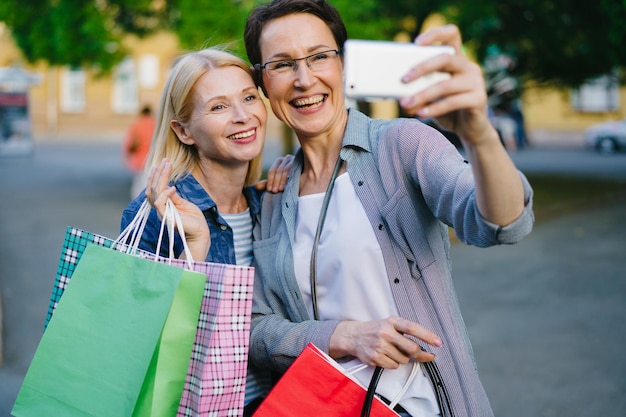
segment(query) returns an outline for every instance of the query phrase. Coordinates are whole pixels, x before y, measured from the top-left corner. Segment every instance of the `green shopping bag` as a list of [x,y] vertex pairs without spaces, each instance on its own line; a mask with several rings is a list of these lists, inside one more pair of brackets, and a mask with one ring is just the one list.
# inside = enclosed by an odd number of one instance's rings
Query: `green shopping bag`
[[[206,278],[204,274],[194,273],[184,275],[180,283],[174,298],[154,353],[135,408],[132,417],[171,417],[176,416],[184,386],[189,363],[197,329]],[[196,279],[184,279],[188,277]]]
[[[86,248],[38,346],[11,413],[16,417],[79,416],[117,417],[132,416],[136,406],[141,410],[145,403],[161,397],[154,391],[160,384],[147,382],[142,392],[147,375],[154,370],[155,380],[159,382],[159,371],[167,369],[166,362],[161,361],[163,349],[155,350],[160,341],[165,342],[169,338],[167,329],[172,329],[176,320],[172,317],[172,325],[163,328],[176,295],[191,280],[204,283],[206,276],[192,271],[90,244]],[[192,339],[185,360],[189,361]],[[186,361],[182,374],[183,382],[186,374]],[[201,298],[203,290],[195,291]]]

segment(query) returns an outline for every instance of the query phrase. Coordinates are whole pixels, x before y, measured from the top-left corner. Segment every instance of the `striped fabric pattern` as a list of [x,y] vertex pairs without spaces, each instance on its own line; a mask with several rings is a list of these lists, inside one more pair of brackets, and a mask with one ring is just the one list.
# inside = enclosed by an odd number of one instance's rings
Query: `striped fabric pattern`
[[237,265],[242,265],[247,266],[251,265],[253,257],[252,244],[252,220],[249,209],[241,213],[231,214],[221,214],[233,231],[233,236]]

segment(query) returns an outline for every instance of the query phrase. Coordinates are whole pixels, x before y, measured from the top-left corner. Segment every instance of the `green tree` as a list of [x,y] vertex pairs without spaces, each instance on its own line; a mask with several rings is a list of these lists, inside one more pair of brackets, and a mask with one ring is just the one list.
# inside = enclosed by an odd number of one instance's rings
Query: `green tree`
[[625,83],[623,69],[626,65],[626,50],[623,46],[626,42],[626,0],[602,0],[591,2],[572,2],[568,0],[510,0],[506,2],[483,0],[479,4],[460,2],[453,8],[447,8],[448,16],[458,24],[467,40],[471,40],[481,61],[487,57],[491,47],[495,46],[515,60],[516,64],[511,73],[527,81],[558,87],[575,87],[592,78],[621,70],[621,83]]
[[125,52],[121,46],[121,37],[126,33],[146,34],[164,25],[166,9],[160,10],[154,9],[150,0],[111,0],[102,2],[78,0],[32,0],[25,2],[18,0],[3,0],[0,4],[0,21],[5,22],[12,32],[13,37],[26,59],[30,62],[44,61],[52,65],[67,65],[73,67],[91,67],[105,74],[123,58]]
[[406,32],[413,39],[419,34],[425,20],[431,15],[444,9],[449,1],[443,0],[426,0],[422,1],[408,0],[364,0],[357,2],[350,0],[329,0],[340,12],[347,26],[349,37],[353,38],[391,40],[400,32]]
[[[433,13],[441,13],[460,26],[465,40],[482,63],[494,47],[512,57],[516,64],[512,70],[514,75],[524,80],[552,86],[576,87],[588,79],[604,74],[618,72],[621,83],[626,83],[623,69],[626,65],[626,0],[603,0],[579,3],[566,0],[478,0],[470,2],[443,0],[329,0],[341,11],[351,38],[391,39],[401,30],[413,37],[420,32],[424,20]],[[242,32],[245,19],[254,4],[265,0],[96,0],[1,0],[0,5],[0,20],[6,23],[27,60],[31,62],[43,60],[53,65],[88,66],[107,72],[124,56],[121,39],[126,32],[142,36],[158,29],[172,29],[178,36],[183,47],[193,49],[210,44],[225,44],[243,57]]]
[[252,6],[251,1],[223,0],[170,0],[175,15],[172,21],[172,28],[175,32],[183,48],[196,49],[212,45],[222,45],[244,57],[245,50],[243,44],[243,29],[247,15]]
[[494,50],[498,50],[512,58],[515,64],[510,70],[512,76],[541,85],[557,87],[576,87],[590,79],[610,73],[617,73],[622,84],[626,84],[626,77],[623,70],[626,66],[626,12],[626,0],[603,0],[579,3],[568,0],[482,0],[469,2],[444,0],[366,0],[359,2],[348,0],[331,0],[344,16],[351,37],[378,39],[390,39],[399,31],[405,31],[413,38],[419,33],[426,18],[433,13],[441,13],[450,21],[459,25],[466,43],[476,54],[478,60],[483,64]]

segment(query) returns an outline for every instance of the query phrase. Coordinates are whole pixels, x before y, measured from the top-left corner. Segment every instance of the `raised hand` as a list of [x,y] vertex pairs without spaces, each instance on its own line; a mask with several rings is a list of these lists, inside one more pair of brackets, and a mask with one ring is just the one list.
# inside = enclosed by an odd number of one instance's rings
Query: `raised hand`
[[151,169],[147,183],[146,190],[146,196],[151,205],[156,209],[160,218],[163,218],[165,212],[167,199],[170,199],[179,213],[182,221],[182,231],[179,226],[178,232],[185,235],[193,260],[204,261],[210,248],[210,232],[204,215],[200,209],[194,204],[180,197],[173,186],[169,186],[169,179],[172,169],[172,165],[167,159],[163,159],[161,163]]
[[289,154],[277,158],[268,171],[267,180],[260,181],[254,186],[260,190],[266,190],[272,193],[276,193],[284,191],[284,189],[293,161],[293,155]]
[[435,45],[440,44],[452,46],[455,50],[455,55],[442,54],[422,62],[414,67],[404,77],[404,82],[409,82],[425,74],[435,71],[447,72],[452,76],[448,79],[441,81],[413,96],[401,99],[399,103],[407,113],[416,115],[423,118],[433,118],[444,129],[455,132],[465,142],[477,144],[484,140],[493,140],[497,133],[490,123],[487,114],[487,96],[484,77],[480,66],[466,57],[462,50],[462,43],[460,31],[455,25],[445,25],[428,30],[416,38],[415,43],[419,45]]

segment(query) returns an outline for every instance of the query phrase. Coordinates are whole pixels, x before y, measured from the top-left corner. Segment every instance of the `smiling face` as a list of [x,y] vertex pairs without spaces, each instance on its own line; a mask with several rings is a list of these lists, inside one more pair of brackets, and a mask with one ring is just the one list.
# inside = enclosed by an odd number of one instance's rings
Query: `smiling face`
[[265,106],[250,75],[237,66],[227,66],[210,70],[199,78],[195,85],[192,95],[192,113],[188,122],[182,123],[173,120],[172,126],[181,141],[188,145],[195,145],[201,160],[206,160],[226,165],[246,163],[256,157],[262,150],[264,141],[267,113]]
[[[339,133],[342,135],[347,117],[343,87],[343,68],[342,59],[338,58],[322,70],[312,71],[303,60],[298,61],[297,70],[280,76],[269,77],[263,70],[263,82],[273,111],[279,119],[294,129],[299,139],[316,136]],[[306,13],[295,13],[271,20],[263,28],[259,42],[263,63],[276,60],[302,58],[319,52],[340,49],[327,25],[319,17]]]

